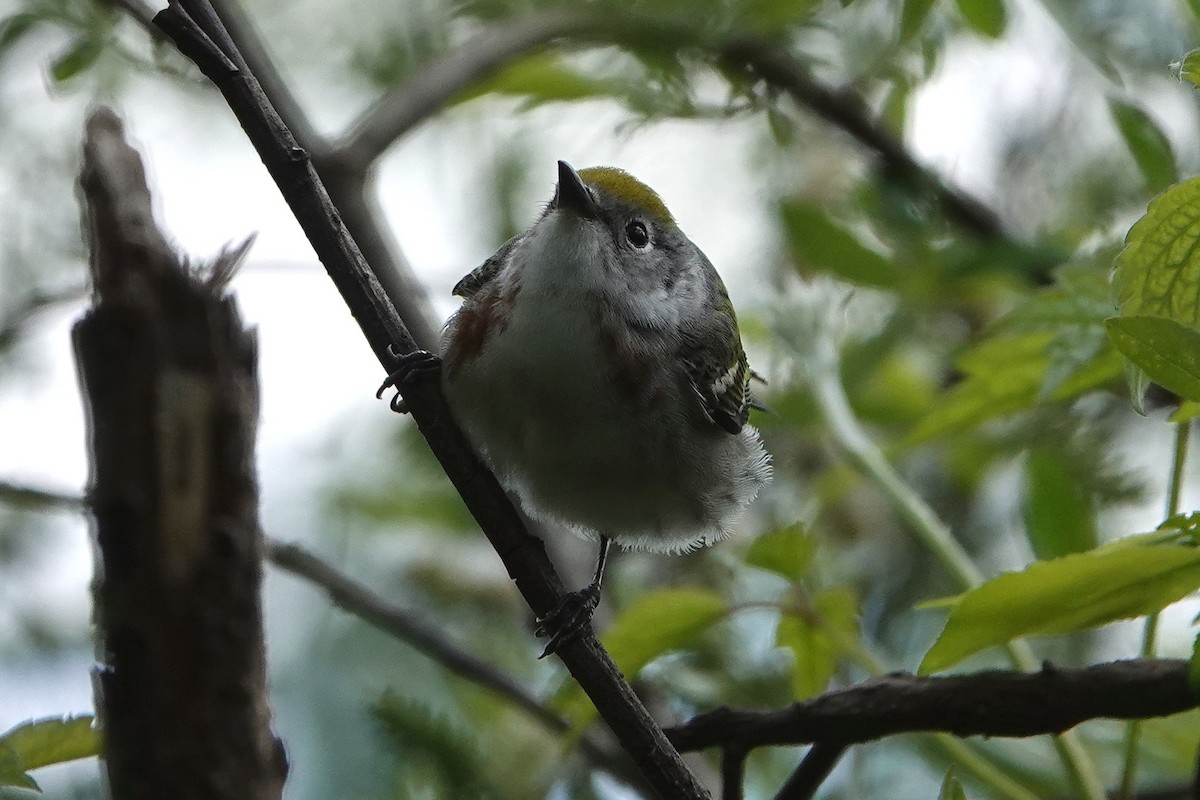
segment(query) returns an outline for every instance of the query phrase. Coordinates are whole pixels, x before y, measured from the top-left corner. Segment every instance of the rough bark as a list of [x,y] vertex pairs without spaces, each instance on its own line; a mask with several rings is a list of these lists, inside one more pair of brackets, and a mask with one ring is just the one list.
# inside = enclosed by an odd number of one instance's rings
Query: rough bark
[[255,339],[242,325],[235,304],[222,290],[242,252],[226,253],[203,276],[177,256],[155,224],[142,161],[125,141],[121,122],[110,110],[98,109],[88,119],[81,184],[90,239],[93,305],[73,329],[73,342],[88,414],[91,469],[88,499],[98,551],[95,618],[99,635],[98,707],[104,730],[106,770],[112,796],[123,799],[279,800],[285,769],[281,748],[270,732],[260,600],[263,542],[257,518],[258,492],[252,463],[258,408]]

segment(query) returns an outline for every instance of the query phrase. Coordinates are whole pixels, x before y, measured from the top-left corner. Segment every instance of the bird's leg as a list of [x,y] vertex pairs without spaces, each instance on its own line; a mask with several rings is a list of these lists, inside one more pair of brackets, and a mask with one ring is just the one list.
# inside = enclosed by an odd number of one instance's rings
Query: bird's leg
[[611,545],[611,538],[601,535],[599,550],[594,576],[591,582],[584,588],[564,595],[555,608],[547,614],[537,619],[536,636],[550,636],[550,638],[539,658],[543,658],[555,652],[561,644],[577,636],[590,621],[593,613],[599,602],[602,581]]
[[388,388],[395,388],[397,392],[390,402],[391,409],[399,414],[407,413],[408,409],[403,399],[402,395],[405,388],[411,388],[420,382],[436,379],[441,367],[441,359],[432,353],[422,350],[417,350],[398,356],[390,344],[387,352],[397,359],[397,367],[387,377],[377,391],[377,400]]

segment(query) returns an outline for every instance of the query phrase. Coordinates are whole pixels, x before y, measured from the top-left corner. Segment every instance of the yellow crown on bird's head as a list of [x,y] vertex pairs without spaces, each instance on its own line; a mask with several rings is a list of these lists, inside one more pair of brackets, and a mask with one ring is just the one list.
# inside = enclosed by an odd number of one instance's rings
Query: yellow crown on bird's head
[[624,170],[613,167],[590,167],[577,171],[580,178],[598,190],[622,202],[635,206],[661,221],[674,225],[675,221],[664,203],[655,191]]

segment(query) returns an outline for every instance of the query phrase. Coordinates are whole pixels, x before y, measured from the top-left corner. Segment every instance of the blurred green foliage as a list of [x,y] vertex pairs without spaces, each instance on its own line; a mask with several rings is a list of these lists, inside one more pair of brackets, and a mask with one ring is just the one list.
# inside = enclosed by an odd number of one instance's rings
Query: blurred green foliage
[[[439,130],[505,143],[470,155],[482,190],[446,213],[471,220],[467,236],[495,246],[533,219],[546,126],[584,119],[586,135],[665,146],[655,131],[704,132],[736,151],[749,193],[714,188],[696,151],[679,148],[703,205],[722,207],[749,196],[761,207],[737,210],[740,263],[717,264],[738,295],[755,298],[739,311],[769,411],[755,418],[775,459],[776,479],[728,544],[678,558],[629,554],[615,560],[598,621],[611,654],[662,719],[681,719],[719,704],[772,708],[889,669],[996,666],[996,645],[1033,633],[1038,656],[1078,665],[1137,649],[1088,627],[1159,610],[1200,587],[1190,521],[1139,539],[1129,520],[1134,505],[1153,516],[1173,471],[1167,426],[1194,414],[1200,391],[1197,225],[1197,166],[1198,4],[1162,0],[1137,3],[983,0],[682,0],[367,2],[344,7],[257,0],[245,5],[288,79],[321,119],[405,85],[430,64],[486,40],[491,29],[563,10],[592,16],[581,32],[517,55],[456,91]],[[555,664],[538,662],[526,611],[412,425],[395,423],[384,438],[378,419],[329,422],[331,439],[362,431],[379,458],[336,467],[298,503],[345,568],[385,598],[415,610],[566,716],[573,729],[564,737],[415,651],[310,597],[267,620],[285,643],[271,663],[279,730],[292,752],[294,797],[622,797],[621,782],[579,754],[578,737],[596,723],[589,703]],[[0,393],[30,380],[28,365],[7,357],[34,334],[31,321],[84,275],[82,251],[73,243],[72,171],[61,141],[78,141],[78,113],[46,142],[12,108],[0,116],[0,144],[25,147],[3,174],[27,199],[0,222]],[[134,72],[157,69],[157,96],[188,100],[190,67],[107,2],[15,0],[0,21],[0,82],[36,67],[50,88],[45,107],[131,97]],[[1064,795],[1071,787],[1048,742],[969,742],[975,766],[959,764],[930,738],[900,737],[853,751],[823,797],[1014,797],[980,762],[1036,796]],[[809,380],[817,338],[832,340],[851,407],[911,490],[945,521],[992,581],[954,599],[949,615],[913,606],[957,590],[878,487],[849,467]],[[841,126],[772,84],[721,59],[719,46],[741,36],[781,50],[840,104]],[[1142,732],[1142,784],[1183,783],[1193,766],[1200,728],[1194,714],[1147,723]],[[17,576],[35,558],[30,512],[0,507],[0,571]],[[747,797],[770,797],[798,759],[794,750],[757,751],[747,762]],[[1082,731],[1105,782],[1114,783],[1121,746],[1117,726],[1095,722]],[[916,174],[846,132],[848,117],[868,119],[873,137],[918,151],[930,174]],[[588,547],[554,535],[547,545],[569,574],[586,575]],[[998,224],[991,234],[965,223],[953,191],[962,186]],[[43,761],[14,761],[0,745],[0,779],[15,783]],[[32,636],[0,639],[0,652],[25,652]]]

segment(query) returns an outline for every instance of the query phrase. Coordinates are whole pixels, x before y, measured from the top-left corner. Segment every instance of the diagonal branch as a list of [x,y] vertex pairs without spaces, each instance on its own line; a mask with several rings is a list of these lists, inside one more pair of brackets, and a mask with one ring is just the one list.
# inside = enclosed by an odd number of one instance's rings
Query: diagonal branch
[[[276,566],[325,590],[334,604],[399,640],[411,645],[453,673],[493,692],[524,711],[551,731],[561,734],[570,730],[570,723],[546,705],[513,678],[452,642],[442,632],[418,615],[385,602],[372,592],[297,545],[267,539],[267,558]],[[637,785],[641,781],[629,761],[610,751],[586,733],[579,742],[580,748],[589,761],[624,781]]]
[[[1129,719],[1165,716],[1200,707],[1200,700],[1189,686],[1187,661],[1166,659],[1139,659],[1068,669],[1045,665],[1035,674],[996,670],[958,676],[918,677],[897,672],[774,711],[747,711],[721,708],[698,716],[666,733],[682,753],[720,747],[726,753],[722,770],[728,786],[740,771],[739,755],[760,746],[792,746],[816,743],[797,776],[826,763],[845,746],[904,733],[939,731],[964,736],[1026,737],[1058,733],[1092,719]],[[273,543],[268,552],[274,562],[329,590],[338,604],[407,642],[410,624],[391,625],[389,618],[398,612],[370,595],[359,601],[351,591],[339,597],[341,576],[327,566],[291,569],[295,548]],[[83,508],[81,497],[0,481],[0,500],[29,500],[52,507]],[[443,664],[441,655],[451,644],[422,650]],[[457,673],[475,681],[478,676],[468,670]],[[1185,796],[1173,788],[1165,796]],[[501,675],[501,684],[512,680]]]
[[0,502],[42,510],[50,509],[83,510],[86,504],[84,498],[76,494],[69,493],[18,484],[0,479]]
[[863,147],[875,153],[886,172],[912,191],[931,194],[950,221],[983,240],[1009,236],[996,213],[980,200],[948,183],[919,162],[899,139],[873,117],[865,101],[853,91],[834,89],[814,79],[800,60],[780,46],[753,38],[733,37],[709,41],[684,26],[647,19],[623,18],[557,10],[529,13],[493,26],[445,56],[431,61],[402,86],[386,94],[365,111],[333,148],[331,159],[354,170],[365,172],[389,146],[473,85],[518,59],[540,50],[558,39],[583,44],[671,47],[679,50],[690,48],[716,54],[724,67],[760,80],[786,93],[799,105],[849,135]]
[[945,732],[960,736],[1024,737],[1061,733],[1086,720],[1150,718],[1178,713],[1200,705],[1188,682],[1188,663],[1182,660],[1138,659],[1065,670],[1046,664],[1035,674],[995,670],[960,676],[919,677],[897,672],[775,711],[741,711],[721,708],[699,716],[667,733],[682,753],[734,743],[744,747],[809,744],[814,742],[861,743],[900,733]]
[[[388,603],[366,588],[299,546],[267,538],[265,542],[265,557],[276,566],[324,590],[335,605],[369,623],[395,639],[409,644],[455,674],[503,697],[555,733],[564,733],[570,730],[570,723],[542,702],[513,678],[458,646],[418,615]],[[43,510],[83,511],[88,505],[81,495],[0,480],[0,503]],[[589,734],[584,734],[578,745],[591,763],[631,785],[639,785],[641,781],[628,760],[613,752]]]
[[[341,220],[309,160],[272,107],[207,0],[172,1],[168,9],[156,15],[156,22],[220,89],[254,145],[385,369],[393,365],[389,349],[404,353],[416,350],[416,342],[388,299]],[[405,401],[429,445],[535,613],[544,614],[554,606],[564,589],[539,540],[529,535],[518,514],[492,474],[482,464],[453,420],[437,382],[408,390]],[[708,798],[708,793],[684,764],[590,630],[558,654],[656,792],[664,798]]]
[[419,123],[438,112],[463,91],[519,59],[542,49],[555,40],[571,35],[595,34],[603,21],[592,14],[555,10],[528,14],[494,25],[445,56],[432,60],[401,86],[383,96],[364,112],[335,145],[339,160],[364,171],[380,157],[387,148]]

